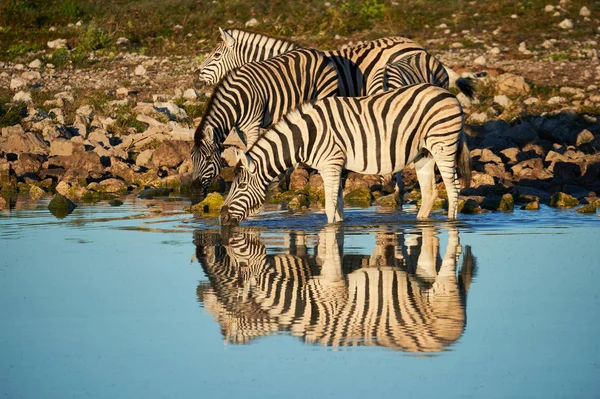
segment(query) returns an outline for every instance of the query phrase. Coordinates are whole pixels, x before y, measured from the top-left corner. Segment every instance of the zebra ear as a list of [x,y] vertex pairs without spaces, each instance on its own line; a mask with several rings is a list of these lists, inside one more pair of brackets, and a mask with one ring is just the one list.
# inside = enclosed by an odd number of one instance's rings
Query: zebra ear
[[219,29],[221,36],[222,39],[228,47],[233,47],[235,43],[235,40],[232,35],[228,33],[221,28],[219,26]]

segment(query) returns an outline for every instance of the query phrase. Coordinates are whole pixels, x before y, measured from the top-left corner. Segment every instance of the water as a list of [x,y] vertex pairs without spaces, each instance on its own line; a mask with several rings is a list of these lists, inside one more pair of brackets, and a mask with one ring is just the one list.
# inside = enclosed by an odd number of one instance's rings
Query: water
[[394,213],[347,208],[347,221],[340,227],[325,226],[325,216],[319,211],[298,215],[267,211],[232,232],[220,232],[213,220],[195,220],[180,211],[185,203],[156,200],[128,200],[123,207],[112,208],[107,205],[81,206],[65,219],[56,219],[46,209],[47,202],[19,203],[9,216],[0,216],[0,393],[8,398],[259,397],[321,398],[412,397],[436,394],[446,397],[600,397],[599,243],[600,218],[545,208],[538,212],[517,211],[464,217],[457,223],[448,223],[441,214],[428,223],[417,222],[415,209]]

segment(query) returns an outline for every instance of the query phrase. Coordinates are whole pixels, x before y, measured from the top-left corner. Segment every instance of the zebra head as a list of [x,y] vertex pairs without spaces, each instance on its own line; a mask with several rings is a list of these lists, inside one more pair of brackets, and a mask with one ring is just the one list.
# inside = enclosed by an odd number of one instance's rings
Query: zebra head
[[223,157],[228,164],[235,167],[235,177],[228,195],[221,209],[220,218],[220,223],[222,226],[235,225],[258,211],[258,208],[265,202],[265,194],[268,183],[261,179],[257,169],[257,164],[253,159],[238,148],[232,147],[226,149],[223,153]]
[[214,140],[212,134],[212,128],[206,128],[202,139],[195,143],[191,151],[191,155],[193,168],[193,181],[200,179],[201,186],[204,193],[221,170],[222,166],[221,152],[221,148]]
[[227,72],[235,67],[231,65],[233,59],[235,48],[236,39],[229,33],[219,28],[222,40],[215,49],[200,65],[198,69],[199,73],[199,80],[209,85],[215,85],[225,76]]

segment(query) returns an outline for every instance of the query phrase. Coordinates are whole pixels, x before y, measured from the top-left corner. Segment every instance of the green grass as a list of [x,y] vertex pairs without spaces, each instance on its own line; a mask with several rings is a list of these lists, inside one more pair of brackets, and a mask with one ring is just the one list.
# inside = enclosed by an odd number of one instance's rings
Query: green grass
[[0,127],[6,127],[15,125],[20,123],[25,114],[24,110],[26,110],[26,104],[22,103],[18,103],[14,104],[10,103],[10,97],[2,95],[0,98]]

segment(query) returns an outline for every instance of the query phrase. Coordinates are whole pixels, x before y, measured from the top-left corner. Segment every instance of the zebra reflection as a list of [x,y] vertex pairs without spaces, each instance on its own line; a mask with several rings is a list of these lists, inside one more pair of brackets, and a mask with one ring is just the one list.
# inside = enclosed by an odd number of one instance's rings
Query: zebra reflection
[[457,270],[461,248],[457,229],[449,229],[445,255],[440,257],[438,232],[430,225],[408,233],[380,232],[376,234],[376,245],[371,255],[343,255],[343,233],[338,226],[327,226],[318,235],[318,243],[312,252],[308,250],[306,237],[301,233],[290,233],[287,239],[291,244],[287,254],[267,254],[266,249],[255,232],[236,233],[224,239],[215,233],[195,232],[197,257],[210,281],[199,285],[197,291],[198,299],[219,324],[226,343],[245,344],[258,337],[284,332],[302,339],[307,343],[337,347],[344,346],[384,346],[407,352],[436,352],[444,350],[459,339],[466,325],[466,299],[471,280],[475,272],[475,261],[467,245],[461,267]]

